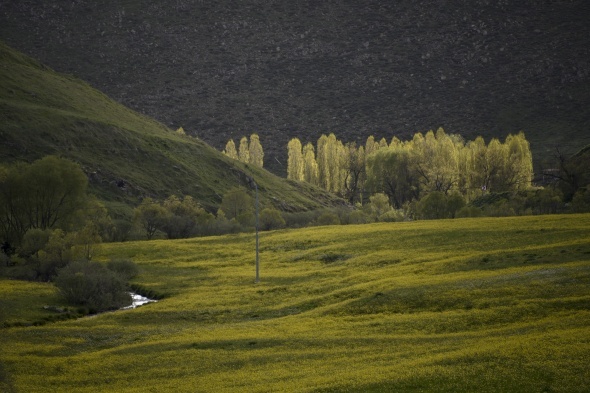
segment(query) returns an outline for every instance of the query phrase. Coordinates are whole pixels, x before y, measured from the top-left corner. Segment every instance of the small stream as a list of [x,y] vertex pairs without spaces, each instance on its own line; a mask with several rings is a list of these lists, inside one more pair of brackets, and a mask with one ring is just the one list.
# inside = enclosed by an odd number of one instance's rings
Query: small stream
[[132,297],[132,304],[128,306],[122,308],[122,310],[133,309],[148,303],[155,302],[157,302],[157,300],[150,299],[141,295],[131,292],[129,292]]

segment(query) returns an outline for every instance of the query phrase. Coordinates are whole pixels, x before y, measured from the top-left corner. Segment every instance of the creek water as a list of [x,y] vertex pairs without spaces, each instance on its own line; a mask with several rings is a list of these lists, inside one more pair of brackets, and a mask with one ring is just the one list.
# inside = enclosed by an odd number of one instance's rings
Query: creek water
[[155,302],[157,302],[157,300],[150,299],[141,295],[131,292],[130,291],[130,295],[132,296],[132,304],[128,306],[121,308],[124,310],[129,309],[133,309],[148,303]]

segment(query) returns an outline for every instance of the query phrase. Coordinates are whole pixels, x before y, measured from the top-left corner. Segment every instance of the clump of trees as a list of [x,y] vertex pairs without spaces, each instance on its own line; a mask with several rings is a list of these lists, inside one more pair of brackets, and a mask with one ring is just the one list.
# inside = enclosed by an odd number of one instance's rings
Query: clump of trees
[[98,312],[131,304],[125,281],[138,271],[131,261],[112,264],[112,269],[95,262],[90,262],[97,247],[103,239],[112,239],[115,229],[105,207],[87,193],[88,179],[78,164],[59,157],[48,156],[30,164],[20,163],[9,166],[0,166],[0,226],[1,260],[0,274],[15,279],[53,281],[67,300],[74,304],[82,306],[86,312]]
[[158,231],[164,232],[169,239],[186,238],[203,234],[208,232],[207,231],[215,217],[206,211],[190,196],[186,196],[182,199],[173,195],[162,202],[158,202],[150,198],[145,198],[139,206],[134,209],[134,216],[133,220],[138,227],[143,230],[148,240],[152,239]]
[[[230,190],[223,195],[221,203],[216,215],[206,211],[191,196],[186,196],[182,199],[174,195],[161,202],[146,197],[134,211],[134,221],[137,227],[141,229],[147,239],[152,239],[158,233],[170,239],[185,238],[197,236],[214,235],[252,230],[255,228],[255,204],[253,198],[244,188],[237,187]],[[282,213],[273,207],[262,207],[259,213],[259,229],[264,230],[280,229],[286,225]]]
[[22,163],[0,167],[0,236],[4,258],[11,264],[18,259],[22,276],[32,279],[49,280],[54,276],[57,270],[75,258],[91,259],[97,244],[112,235],[114,228],[105,208],[94,198],[87,193],[87,177],[77,164],[65,159],[53,156],[48,156],[30,164]]
[[508,136],[503,143],[493,138],[487,145],[481,137],[466,143],[459,135],[447,134],[440,127],[436,132],[418,133],[409,141],[402,141],[394,137],[389,144],[384,138],[377,142],[371,135],[363,146],[357,146],[355,142],[343,144],[334,134],[320,136],[315,147],[309,142],[304,149],[296,137],[288,143],[288,179],[310,182],[345,198],[351,203],[362,202],[364,196],[379,193],[386,194],[395,208],[401,208],[407,203],[418,200],[433,192],[440,192],[446,195],[458,193],[469,202],[483,193],[526,190],[530,188],[533,175],[532,157],[529,144],[523,133]]
[[574,212],[590,212],[590,144],[569,158],[558,149],[556,150],[554,167],[543,171],[543,175],[546,179],[555,189],[559,191],[564,202],[571,204],[571,207]]
[[240,161],[244,163],[263,168],[264,154],[258,135],[254,133],[251,135],[249,141],[247,137],[242,137],[239,143],[239,146],[236,150],[236,145],[232,138],[229,140],[226,145],[223,153],[229,157]]

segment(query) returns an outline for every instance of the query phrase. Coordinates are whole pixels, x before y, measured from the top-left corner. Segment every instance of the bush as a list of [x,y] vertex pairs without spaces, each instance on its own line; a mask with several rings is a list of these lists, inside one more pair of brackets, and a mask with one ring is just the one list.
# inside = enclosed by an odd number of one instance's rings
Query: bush
[[392,209],[384,213],[377,218],[381,222],[399,222],[404,221],[405,218],[403,210],[396,210]]
[[590,187],[582,188],[577,191],[573,198],[572,203],[572,208],[574,212],[582,213],[583,212],[590,212]]
[[126,285],[124,281],[121,277],[98,262],[80,261],[70,263],[64,268],[60,270],[55,280],[56,285],[67,301],[73,304],[86,307],[91,313],[117,309],[131,304],[132,300],[130,295],[127,291]]
[[287,227],[294,228],[299,228],[309,226],[319,216],[319,212],[317,211],[309,211],[293,213],[283,213],[283,216],[286,222]]
[[366,215],[363,211],[359,210],[355,210],[350,213],[350,214],[348,218],[349,223],[352,224],[364,224],[368,222],[370,222],[370,217]]
[[462,208],[456,213],[456,217],[458,218],[479,217],[483,216],[483,210],[475,206],[466,206]]
[[418,202],[417,209],[418,216],[423,219],[441,219],[449,217],[446,196],[441,192],[437,191],[433,191],[425,196]]
[[137,266],[132,260],[128,259],[112,259],[107,263],[106,267],[110,270],[114,272],[126,281],[127,281],[137,276],[139,272],[139,270]]
[[277,229],[285,227],[286,223],[284,219],[281,214],[281,212],[276,209],[270,208],[266,208],[261,211],[259,219],[260,228],[263,230],[270,230]]
[[341,223],[339,218],[338,215],[332,212],[328,211],[327,211],[323,213],[317,218],[317,224],[321,226],[326,225],[340,225]]

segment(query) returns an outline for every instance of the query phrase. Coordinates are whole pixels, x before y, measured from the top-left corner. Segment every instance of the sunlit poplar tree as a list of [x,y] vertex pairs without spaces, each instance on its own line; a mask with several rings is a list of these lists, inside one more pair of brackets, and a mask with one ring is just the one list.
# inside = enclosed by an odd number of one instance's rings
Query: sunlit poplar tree
[[255,166],[259,167],[263,167],[264,152],[258,136],[257,134],[253,134],[250,136],[249,151],[249,157],[248,162]]
[[287,148],[288,148],[288,157],[287,178],[293,180],[299,181],[304,180],[304,165],[301,142],[298,138],[294,138],[289,141]]
[[331,184],[330,185],[331,178],[329,160],[328,148],[329,141],[327,135],[323,135],[318,139],[317,146],[317,158],[318,170],[319,186],[329,191]]
[[304,164],[303,166],[304,180],[310,184],[319,185],[319,180],[318,165],[316,161],[315,155],[315,151],[314,147],[312,143],[307,143],[303,149],[303,160]]
[[240,141],[238,153],[238,157],[239,161],[246,163],[249,163],[250,159],[250,155],[248,139],[247,137],[242,137]]
[[232,138],[227,143],[223,152],[225,155],[233,159],[238,159],[238,155],[235,144]]

